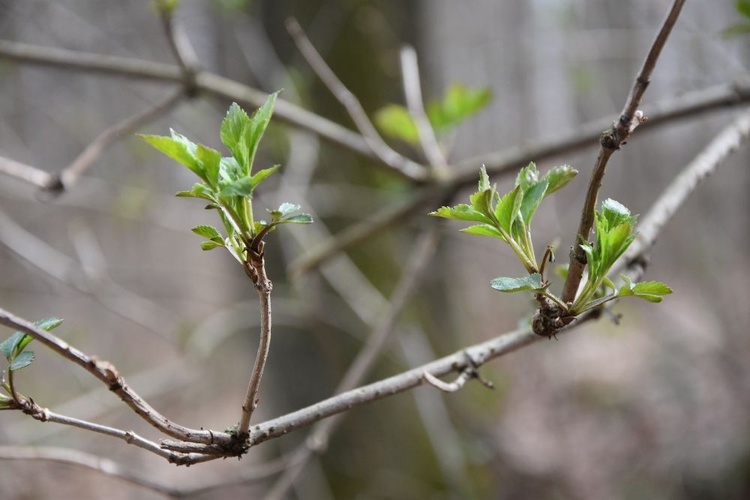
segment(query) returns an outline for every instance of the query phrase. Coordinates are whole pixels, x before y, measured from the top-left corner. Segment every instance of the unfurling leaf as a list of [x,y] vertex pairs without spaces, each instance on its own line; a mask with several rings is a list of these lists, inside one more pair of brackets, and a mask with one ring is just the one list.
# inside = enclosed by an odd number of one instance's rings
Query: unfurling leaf
[[232,103],[221,125],[220,132],[220,136],[223,144],[229,149],[237,163],[246,169],[248,165],[249,151],[246,141],[244,139],[245,132],[250,123],[250,119],[246,112],[236,103]]
[[464,204],[460,204],[453,207],[442,207],[435,211],[430,213],[430,215],[450,219],[464,221],[471,221],[491,224],[492,220],[488,217],[469,205]]
[[548,181],[548,187],[545,196],[546,197],[560,189],[566,185],[577,175],[578,171],[567,165],[563,165],[552,168],[542,177]]
[[13,360],[10,364],[9,369],[11,371],[16,371],[21,369],[31,364],[35,356],[32,351],[25,351],[19,353]]
[[207,251],[214,249],[218,247],[223,247],[225,246],[223,242],[219,242],[211,240],[208,240],[201,242],[201,246],[200,244],[202,250]]
[[469,234],[481,236],[488,236],[501,239],[501,240],[505,241],[505,238],[501,232],[493,226],[489,224],[478,224],[480,225],[475,225],[459,230],[462,232]]
[[634,283],[626,276],[622,275],[625,284],[618,291],[617,296],[634,296],[657,304],[663,300],[663,296],[673,293],[672,288],[661,282],[653,281]]
[[406,108],[400,105],[391,104],[384,107],[377,111],[374,116],[374,121],[377,126],[384,134],[407,143],[414,145],[419,143],[419,137],[418,130],[411,116]]
[[438,134],[442,133],[458,125],[472,115],[482,110],[491,101],[492,95],[490,90],[486,88],[476,89],[470,89],[460,84],[454,84],[448,88],[442,100],[429,102],[426,110],[430,123]]
[[263,105],[255,111],[255,112],[250,118],[250,122],[244,133],[244,140],[247,145],[248,151],[247,168],[246,173],[250,174],[257,149],[261,139],[270,121],[278,94],[278,92],[269,95]]
[[544,289],[545,287],[542,283],[541,275],[538,273],[533,273],[528,276],[520,278],[501,277],[491,280],[491,286],[492,288],[502,292],[536,291]]
[[60,318],[55,317],[46,318],[41,320],[36,321],[34,324],[41,329],[46,331],[50,331],[56,328],[62,324],[64,320]]
[[200,225],[190,229],[195,233],[206,238],[206,239],[220,243],[223,243],[223,238],[217,229],[212,226],[208,225]]
[[191,141],[184,136],[170,129],[171,137],[152,135],[139,135],[142,139],[167,156],[187,167],[203,180],[208,181],[202,163],[198,158],[196,152],[196,144]]

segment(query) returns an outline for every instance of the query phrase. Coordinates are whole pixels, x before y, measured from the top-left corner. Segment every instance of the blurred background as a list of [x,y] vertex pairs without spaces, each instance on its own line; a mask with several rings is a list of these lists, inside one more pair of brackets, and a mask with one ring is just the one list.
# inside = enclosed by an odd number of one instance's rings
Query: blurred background
[[[746,305],[750,150],[744,147],[698,190],[656,241],[646,278],[668,282],[676,292],[658,306],[634,300],[615,305],[620,325],[602,318],[554,341],[540,342],[489,363],[480,372],[495,384],[493,392],[474,382],[453,395],[422,388],[352,410],[331,438],[328,451],[313,458],[287,495],[297,499],[366,498],[742,499],[750,497],[750,310]],[[388,104],[404,102],[398,53],[405,43],[416,46],[426,101],[439,99],[453,83],[491,91],[491,104],[443,138],[452,163],[574,132],[586,123],[618,113],[670,2],[600,0],[470,1],[280,0],[183,0],[175,12],[204,68],[269,93],[284,88],[281,97],[351,129],[352,121],[303,60],[283,27],[287,17],[296,16],[323,57],[371,116]],[[57,334],[83,351],[114,363],[134,388],[169,418],[187,426],[223,429],[236,423],[257,344],[257,296],[239,266],[223,251],[202,252],[191,226],[217,223],[199,201],[172,196],[192,185],[192,175],[132,136],[112,146],[68,192],[56,197],[9,177],[0,177],[0,307],[31,320],[52,316],[66,318]],[[255,421],[272,418],[329,397],[387,306],[419,233],[432,222],[425,207],[293,281],[286,268],[341,231],[409,200],[417,188],[374,164],[309,132],[272,122],[255,163],[262,168],[280,162],[283,174],[265,184],[255,203],[270,208],[291,200],[316,217],[314,226],[286,227],[269,236],[267,252],[274,292],[274,337]],[[534,308],[528,297],[500,295],[489,288],[489,279],[523,272],[510,251],[493,241],[459,233],[460,223],[441,226],[439,249],[366,382],[374,381],[509,331],[528,320]],[[58,173],[104,129],[166,97],[175,84],[26,65],[0,59],[0,155]],[[261,498],[280,477],[263,467],[291,453],[308,435],[306,428],[256,447],[245,458],[178,468],[118,440],[35,421],[17,412],[4,412],[0,429],[1,444],[67,447],[114,459],[128,470],[171,487],[193,488],[225,482],[192,498]],[[174,62],[158,18],[148,2],[0,0],[0,32],[5,40],[169,63]],[[748,76],[750,36],[723,37],[723,30],[741,21],[732,1],[688,2],[657,66],[642,108],[683,94]],[[726,108],[639,133],[612,158],[602,193],[643,214],[668,183],[738,112]],[[53,411],[159,437],[86,373],[35,345],[36,362],[17,376],[22,392]],[[45,462],[3,461],[0,476],[2,498],[100,498],[162,498],[161,494],[80,468]],[[562,250],[571,246],[596,148],[538,163],[541,170],[567,162],[582,174],[540,208],[534,227],[537,250],[559,237]],[[171,127],[198,142],[220,148],[218,128],[230,102],[200,94],[139,131],[165,135]],[[421,162],[420,151],[394,140],[392,147]],[[502,190],[512,184],[512,175],[494,179]]]

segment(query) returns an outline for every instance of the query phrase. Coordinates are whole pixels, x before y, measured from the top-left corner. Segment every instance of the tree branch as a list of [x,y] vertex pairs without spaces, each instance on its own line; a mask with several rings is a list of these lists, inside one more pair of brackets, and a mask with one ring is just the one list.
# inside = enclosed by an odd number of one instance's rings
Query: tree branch
[[704,179],[711,174],[750,137],[750,111],[745,111],[741,115],[714,138],[695,159],[686,166],[683,170],[670,184],[653,204],[647,214],[642,217],[637,229],[638,235],[630,247],[613,268],[612,273],[616,274],[623,266],[649,251],[664,227]]
[[255,283],[256,289],[259,297],[261,317],[261,328],[258,349],[247,391],[242,407],[242,412],[237,431],[239,439],[243,441],[247,438],[252,414],[258,403],[258,393],[262,376],[269,352],[271,339],[271,323],[272,319],[271,308],[271,295],[272,285],[266,274],[265,265],[262,255],[258,264],[254,266],[257,276]]
[[289,18],[286,23],[286,27],[298,49],[315,73],[337,99],[344,107],[374,154],[380,159],[383,164],[413,180],[424,179],[426,173],[424,167],[408,159],[391,148],[380,136],[356,97],[340,80],[326,63],[309,40],[298,22],[294,18]]
[[587,242],[594,223],[594,216],[599,190],[602,184],[609,157],[627,141],[634,129],[644,121],[643,114],[636,111],[648,85],[659,56],[684,4],[684,0],[675,0],[654,41],[641,69],[638,74],[619,118],[608,131],[603,132],[600,138],[601,147],[592,174],[582,212],[579,227],[574,240],[574,246],[570,253],[570,262],[567,276],[561,296],[562,302],[569,303],[574,301],[581,281],[586,263],[586,255],[579,243]]
[[94,357],[90,357],[49,332],[42,330],[32,323],[16,316],[4,309],[0,309],[0,324],[19,330],[27,334],[54,352],[84,369],[103,383],[143,419],[165,434],[184,441],[211,444],[231,445],[234,441],[230,433],[192,429],[184,427],[169,420],[158,412],[129,387],[114,365],[106,361],[100,361]]
[[448,174],[448,164],[444,153],[440,146],[434,130],[428,119],[424,106],[422,95],[419,70],[416,51],[412,46],[406,46],[401,49],[400,57],[405,98],[409,112],[414,121],[417,128],[421,146],[436,179],[445,179]]

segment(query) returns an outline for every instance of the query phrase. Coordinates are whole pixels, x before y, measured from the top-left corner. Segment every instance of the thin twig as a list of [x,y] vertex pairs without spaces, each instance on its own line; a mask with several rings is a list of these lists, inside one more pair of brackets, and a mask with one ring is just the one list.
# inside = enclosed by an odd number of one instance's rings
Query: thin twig
[[174,16],[174,8],[166,7],[160,7],[157,5],[162,24],[170,49],[174,56],[181,70],[183,78],[183,88],[186,94],[192,97],[197,93],[196,80],[196,75],[200,67],[198,58],[186,34],[181,25],[175,23]]
[[132,431],[127,431],[60,414],[41,407],[33,401],[21,398],[18,401],[24,413],[41,422],[49,422],[78,428],[87,431],[114,437],[166,459],[171,463],[179,465],[188,465],[208,460],[200,450],[207,449],[213,445],[196,445],[195,453],[177,453],[163,448],[158,444],[142,437]]
[[408,201],[396,206],[389,205],[369,218],[350,226],[322,243],[307,250],[303,255],[288,266],[288,274],[295,279],[317,268],[343,251],[395,225],[402,224],[415,214],[421,214],[420,209],[446,197],[445,193],[450,189],[426,187],[414,194]]
[[25,164],[9,158],[0,157],[0,173],[23,181],[42,189],[47,189],[56,184],[56,178],[50,173],[30,165]]
[[712,173],[732,154],[746,141],[750,139],[750,111],[746,111],[716,136],[693,161],[689,163],[677,177],[673,179],[669,185],[652,205],[647,214],[642,217],[637,228],[638,234],[636,239],[620,260],[613,268],[612,273],[616,274],[627,263],[648,252],[665,226],[703,180]]
[[294,18],[289,18],[286,23],[286,27],[299,51],[319,78],[344,107],[367,143],[377,157],[385,164],[409,177],[416,178],[424,177],[425,171],[424,167],[408,159],[391,148],[380,136],[357,98],[341,81],[326,63],[309,40],[298,22]]
[[[510,171],[514,172],[531,161],[539,162],[555,157],[575,152],[598,143],[602,130],[612,126],[617,117],[606,117],[584,125],[578,129],[563,137],[558,136],[529,145],[517,146],[501,151],[470,158],[455,164],[455,175],[451,180],[451,184],[463,187],[475,184],[478,166],[485,165],[489,175],[498,175]],[[750,102],[750,80],[747,79],[730,84],[723,84],[686,93],[681,96],[660,101],[650,106],[648,120],[639,127],[644,130],[653,128],[711,111],[733,108]]]
[[261,327],[259,344],[246,395],[242,407],[241,418],[236,432],[242,441],[247,437],[252,415],[258,403],[258,391],[270,348],[272,319],[271,304],[271,295],[272,285],[266,274],[265,265],[262,256],[259,263],[254,268],[257,273],[256,289],[259,297],[261,317]]
[[114,365],[106,361],[101,361],[85,354],[51,333],[41,329],[32,323],[5,310],[0,308],[0,324],[19,330],[29,335],[59,355],[84,369],[103,383],[143,419],[162,432],[170,436],[184,441],[208,444],[231,444],[234,440],[230,434],[223,432],[193,429],[184,427],[169,420],[154,409],[134,391],[127,384]]
[[436,179],[445,179],[448,174],[448,163],[424,108],[416,49],[410,46],[406,46],[401,49],[400,57],[405,98],[409,112],[417,128],[421,146]]
[[455,392],[461,389],[472,376],[470,370],[463,370],[453,382],[448,383],[441,380],[428,372],[424,372],[425,381],[436,388],[444,392],[449,392],[447,393]]
[[[144,80],[181,83],[183,79],[182,71],[179,66],[136,59],[48,47],[43,47],[4,40],[0,40],[0,58],[13,60],[28,65],[37,65],[57,68],[72,71],[81,71]],[[278,99],[274,111],[274,119],[307,130],[313,131],[322,138],[332,143],[378,162],[380,161],[361,135],[287,101]],[[196,74],[196,88],[200,91],[253,107],[260,107],[265,101],[267,94],[231,79],[205,71],[201,71]],[[401,176],[411,180],[421,180],[425,177],[421,174],[412,178],[407,173],[400,171],[393,171]]]
[[181,89],[169,93],[166,97],[139,113],[127,118],[103,131],[59,174],[59,181],[55,184],[46,188],[52,190],[59,190],[68,189],[101,155],[110,145],[130,135],[145,125],[152,122],[175,107],[186,93]]
[[[64,70],[88,72],[144,80],[181,83],[183,74],[178,66],[143,60],[49,47],[43,47],[0,39],[0,58],[9,59],[24,64],[59,68]],[[603,129],[611,125],[612,119],[596,122],[580,131],[562,139],[558,138],[538,144],[532,147],[516,148],[468,159],[457,163],[456,174],[449,183],[457,188],[475,183],[477,167],[485,163],[489,174],[494,175],[511,170],[515,171],[532,160],[538,161],[594,144]],[[750,81],[742,80],[729,85],[719,85],[685,95],[654,106],[655,111],[649,113],[649,121],[640,127],[651,127],[714,110],[737,106],[750,101]],[[362,136],[285,100],[278,99],[274,112],[274,119],[312,132],[329,142],[372,160],[379,161]],[[196,76],[196,86],[199,91],[254,107],[260,107],[267,97],[266,93],[213,73],[201,70]],[[406,179],[419,182],[426,180],[424,173]],[[0,158],[0,173],[3,165]]]
[[[366,343],[346,372],[336,388],[336,393],[343,393],[354,389],[367,375],[388,341],[395,327],[397,318],[418,286],[437,248],[440,235],[439,222],[432,222],[430,227],[421,234],[405,265],[403,274],[393,293],[387,313],[382,316],[370,335]],[[321,422],[317,425],[299,451],[294,454],[296,464],[288,469],[278,480],[267,496],[268,499],[282,498],[285,493],[294,482],[313,452],[320,452],[326,448],[328,440],[341,421],[341,415]],[[251,432],[250,443],[254,443],[258,425]]]
[[648,86],[659,56],[677,20],[685,0],[675,0],[656,37],[636,78],[619,118],[613,125],[610,130],[603,133],[600,139],[601,146],[595,166],[593,170],[573,248],[570,254],[568,273],[561,296],[563,302],[570,303],[574,301],[581,281],[586,263],[586,255],[579,243],[587,242],[594,223],[594,216],[598,195],[609,159],[629,138],[634,129],[641,123],[642,119],[636,111]]

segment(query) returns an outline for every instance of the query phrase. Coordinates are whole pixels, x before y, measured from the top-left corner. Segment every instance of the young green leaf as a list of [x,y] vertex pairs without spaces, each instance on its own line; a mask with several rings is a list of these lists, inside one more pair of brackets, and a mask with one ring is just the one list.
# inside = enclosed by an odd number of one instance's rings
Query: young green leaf
[[235,196],[251,198],[256,185],[251,176],[243,176],[223,186],[218,194],[223,197],[228,197]]
[[203,180],[206,181],[206,175],[202,164],[196,155],[196,146],[192,141],[170,129],[171,137],[151,135],[139,135],[142,139],[167,156],[186,166]]
[[256,187],[268,177],[279,169],[281,165],[274,165],[274,166],[259,171],[251,177],[252,183],[254,184],[254,188]]
[[16,371],[21,369],[31,364],[35,356],[32,351],[23,351],[18,354],[13,360],[10,364],[9,369],[11,371]]
[[454,84],[448,88],[442,101],[435,101],[428,103],[426,111],[430,122],[436,132],[441,133],[459,124],[470,116],[485,108],[491,100],[492,96],[491,91],[485,88],[479,89],[470,89],[460,84]]
[[287,202],[283,202],[275,212],[279,214],[282,219],[299,210],[301,205],[292,204]]
[[247,172],[249,168],[249,151],[247,142],[244,139],[245,133],[250,123],[250,119],[246,112],[236,103],[232,103],[221,125],[220,132],[221,141],[231,152],[238,165],[241,165],[244,171]]
[[280,223],[303,224],[310,224],[314,222],[312,217],[310,214],[306,214],[302,213],[304,214],[299,214],[287,217],[281,220]]
[[568,184],[579,172],[568,165],[561,165],[563,166],[558,166],[551,169],[542,177],[548,181],[548,187],[544,197],[548,196]]
[[214,249],[218,247],[223,247],[225,246],[223,242],[219,242],[211,240],[205,240],[207,241],[202,241],[200,245],[202,250],[207,251]]
[[214,199],[210,193],[210,189],[204,184],[200,182],[194,184],[192,188],[188,191],[181,191],[175,194],[180,197],[193,197],[207,200],[214,201]]
[[418,130],[411,116],[406,108],[400,105],[390,104],[377,111],[374,116],[374,121],[378,128],[386,135],[403,141],[409,144],[415,145],[419,143],[419,137]]
[[494,214],[501,228],[509,234],[511,230],[511,225],[516,216],[519,214],[520,204],[516,207],[516,198],[520,198],[520,187],[516,186],[515,188],[500,199],[495,208]]
[[453,220],[478,222],[492,224],[492,220],[488,217],[471,206],[464,204],[460,204],[453,207],[441,207],[437,210],[430,213],[430,215]]
[[211,148],[198,144],[196,146],[196,157],[201,163],[203,167],[208,185],[214,187],[218,185],[219,180],[220,162],[222,158],[221,153]]
[[34,324],[41,329],[46,331],[50,331],[56,328],[62,324],[64,320],[60,318],[55,317],[46,318],[41,320],[36,321]]
[[509,293],[523,291],[532,291],[541,290],[545,288],[542,283],[541,276],[539,273],[533,273],[528,276],[520,278],[501,277],[491,280],[491,287],[499,291]]
[[212,241],[223,244],[223,238],[217,229],[209,225],[200,225],[191,229],[191,231]]
[[489,224],[478,224],[480,225],[475,225],[459,230],[462,232],[469,234],[477,235],[482,236],[488,236],[500,239],[506,242],[506,239],[500,231],[493,226]]
[[522,192],[526,191],[531,187],[539,182],[539,174],[536,166],[534,162],[530,162],[527,166],[522,168],[517,175],[515,183],[516,186],[520,186]]
[[245,142],[248,150],[247,167],[245,171],[248,175],[251,173],[252,167],[257,149],[261,139],[270,121],[273,112],[278,92],[269,95],[263,105],[255,111],[255,113],[250,117],[250,121],[243,134],[243,139]]
[[634,227],[637,218],[631,215],[630,211],[620,203],[610,198],[602,202],[601,212],[601,216],[606,225],[604,227],[605,231],[609,231],[615,227],[627,223]]
[[5,358],[10,362],[11,362],[16,355],[22,350],[18,347],[21,343],[27,337],[32,338],[22,332],[16,331],[8,338],[0,344],[0,351]]
[[271,225],[276,225],[285,223],[302,224],[309,224],[313,222],[312,216],[308,214],[303,214],[291,215],[300,209],[299,205],[283,202],[277,210],[268,210],[272,218]]
[[528,189],[523,192],[523,197],[520,209],[521,215],[526,226],[530,226],[530,222],[544,197],[548,187],[548,181],[546,180],[530,185]]
[[626,276],[622,275],[625,284],[618,291],[617,296],[634,296],[657,304],[663,300],[663,296],[673,293],[672,288],[661,282],[653,281],[634,283]]

